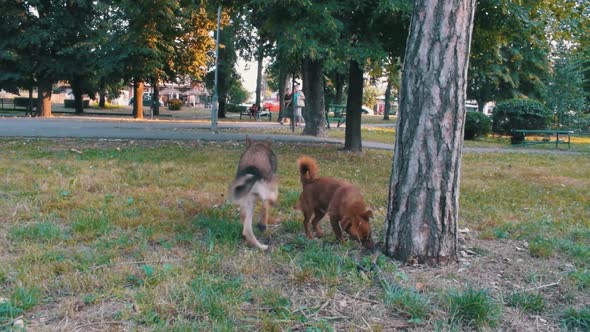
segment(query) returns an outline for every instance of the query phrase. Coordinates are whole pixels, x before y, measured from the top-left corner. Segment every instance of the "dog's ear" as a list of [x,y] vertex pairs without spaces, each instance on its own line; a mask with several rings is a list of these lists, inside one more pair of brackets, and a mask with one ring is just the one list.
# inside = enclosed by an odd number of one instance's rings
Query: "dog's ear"
[[369,221],[372,217],[373,219],[373,214],[371,210],[367,210],[362,216],[362,218],[366,220],[367,221]]
[[246,146],[247,148],[251,146],[253,141],[252,140],[249,136],[246,136]]

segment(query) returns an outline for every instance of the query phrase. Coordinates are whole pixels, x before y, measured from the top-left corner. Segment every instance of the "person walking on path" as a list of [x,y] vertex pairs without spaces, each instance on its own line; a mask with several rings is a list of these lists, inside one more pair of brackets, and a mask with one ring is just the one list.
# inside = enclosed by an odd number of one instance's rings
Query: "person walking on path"
[[294,91],[292,97],[293,106],[295,111],[295,118],[294,116],[296,126],[303,125],[305,125],[305,121],[302,115],[302,111],[305,106],[305,97],[303,93],[303,91],[299,90],[299,86],[296,82],[294,86]]

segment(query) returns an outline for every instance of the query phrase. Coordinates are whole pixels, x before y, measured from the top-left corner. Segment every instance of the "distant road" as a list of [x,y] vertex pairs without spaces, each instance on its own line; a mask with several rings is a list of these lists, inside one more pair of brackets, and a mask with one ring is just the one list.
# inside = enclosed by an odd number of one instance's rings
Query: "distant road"
[[[43,138],[70,138],[160,140],[193,140],[216,141],[243,141],[247,135],[242,133],[214,133],[210,131],[210,122],[204,121],[134,120],[130,119],[79,117],[28,118],[22,117],[0,117],[0,137]],[[298,135],[287,135],[253,134],[246,134],[254,139],[271,139],[275,141],[302,143],[326,143],[340,145],[344,144],[344,140]],[[501,153],[562,154],[580,154],[577,152],[558,150],[512,149],[486,148],[474,148],[464,147],[463,152],[488,153]],[[219,122],[218,129],[243,128],[279,128],[283,126],[275,122]],[[393,150],[393,144],[364,141],[362,147],[389,150]]]

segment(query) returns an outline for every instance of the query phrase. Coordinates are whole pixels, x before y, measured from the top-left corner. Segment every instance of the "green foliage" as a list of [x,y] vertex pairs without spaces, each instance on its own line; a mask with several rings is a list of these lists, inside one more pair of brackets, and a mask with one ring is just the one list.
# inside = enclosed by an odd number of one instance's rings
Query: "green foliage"
[[493,121],[493,131],[502,134],[510,134],[512,129],[527,129],[531,130],[538,129],[546,129],[552,118],[552,113],[538,101],[529,99],[512,99],[504,101],[498,103],[494,109],[492,117]]
[[[230,85],[228,93],[228,99],[229,103],[236,104],[240,104],[244,103],[248,100],[250,96],[248,91],[245,89],[240,80],[236,80],[233,84]],[[227,105],[226,106],[226,111],[229,112]]]
[[[65,99],[64,102],[64,108],[75,108],[75,100],[73,99]],[[88,108],[90,103],[90,100],[86,99],[84,100],[83,101],[83,106],[84,108]]]
[[377,88],[371,85],[365,85],[364,89],[363,90],[363,104],[371,109],[373,109],[377,102],[377,98],[381,93]]
[[234,104],[227,104],[226,107],[226,112],[233,113],[240,113],[244,111],[246,111],[247,107]]
[[500,306],[493,300],[486,289],[481,289],[477,290],[473,288],[469,287],[461,292],[453,292],[448,295],[448,300],[449,310],[453,321],[457,321],[467,326],[472,327],[482,328],[487,326],[492,328],[497,324],[499,316],[501,312]]
[[425,297],[414,290],[404,288],[399,285],[393,284],[383,281],[382,283],[385,293],[385,297],[384,301],[388,306],[397,311],[407,314],[412,322],[418,323],[425,319],[429,316],[431,310],[429,300]]
[[577,129],[579,130],[588,126],[580,118],[586,109],[586,105],[585,101],[588,96],[588,92],[584,90],[584,80],[583,63],[576,58],[567,47],[559,45],[557,53],[555,57],[553,70],[546,85],[544,96],[549,109],[553,110],[556,115],[555,124],[557,128]]
[[179,110],[181,109],[183,104],[181,100],[177,99],[171,99],[169,100],[168,101],[168,109],[171,110]]
[[515,292],[508,298],[507,305],[519,308],[527,312],[539,314],[544,310],[545,306],[545,301],[543,296],[539,293]]
[[564,313],[561,318],[561,323],[567,330],[572,331],[586,331],[590,330],[590,305],[577,310],[574,308],[568,308]]
[[482,113],[478,112],[466,112],[465,123],[464,139],[468,140],[472,140],[476,137],[480,137],[485,136],[491,132],[492,126],[492,122],[490,118],[486,115]]

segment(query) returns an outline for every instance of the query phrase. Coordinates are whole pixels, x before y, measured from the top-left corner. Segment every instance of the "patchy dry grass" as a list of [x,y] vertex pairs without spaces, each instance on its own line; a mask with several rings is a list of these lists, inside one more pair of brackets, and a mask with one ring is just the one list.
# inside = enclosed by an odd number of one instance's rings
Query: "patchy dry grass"
[[[368,151],[361,155],[335,152],[334,147],[276,144],[281,181],[280,200],[272,214],[277,223],[258,237],[273,248],[265,253],[249,248],[242,239],[238,211],[226,202],[225,194],[244,146],[240,143],[205,143],[109,140],[0,140],[0,300],[0,329],[8,327],[20,316],[32,330],[144,330],[366,330],[389,331],[397,328],[423,331],[461,329],[463,325],[484,328],[556,330],[562,327],[587,328],[590,302],[590,172],[588,155],[466,154],[463,163],[460,227],[472,229],[460,237],[462,259],[459,264],[446,267],[403,266],[382,256],[378,259],[379,273],[364,271],[370,260],[356,243],[337,244],[327,222],[322,223],[328,236],[321,240],[308,241],[303,235],[300,212],[293,210],[300,188],[295,162],[300,153],[310,154],[319,160],[321,173],[344,178],[360,185],[375,213],[374,229],[380,238],[386,209],[388,179],[391,171],[391,151]],[[468,303],[478,303],[477,311],[467,311]]]

